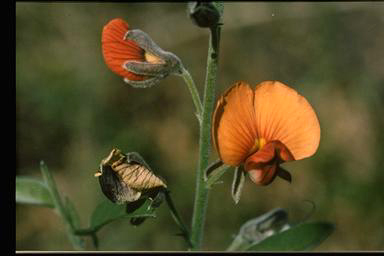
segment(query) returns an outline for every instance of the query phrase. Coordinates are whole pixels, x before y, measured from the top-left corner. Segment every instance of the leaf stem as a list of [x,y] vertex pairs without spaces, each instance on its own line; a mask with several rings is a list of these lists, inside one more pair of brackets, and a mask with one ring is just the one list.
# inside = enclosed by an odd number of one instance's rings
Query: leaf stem
[[218,64],[219,36],[220,38],[220,25],[211,28],[208,52],[206,78],[205,82],[204,99],[202,117],[202,124],[200,128],[199,151],[199,160],[196,181],[196,188],[194,206],[192,221],[191,239],[193,244],[192,250],[200,250],[203,238],[203,232],[205,221],[205,217],[208,200],[208,193],[209,191],[206,187],[204,179],[204,172],[208,165],[210,150],[211,144],[210,146],[211,117],[213,109],[215,97],[215,87],[217,78]]
[[169,191],[165,191],[165,196],[167,204],[171,212],[171,214],[176,223],[179,227],[180,228],[182,233],[181,234],[184,238],[186,242],[187,242],[189,247],[191,247],[193,246],[191,241],[190,238],[190,234],[187,227],[185,226],[178,213],[175,207],[171,197]]

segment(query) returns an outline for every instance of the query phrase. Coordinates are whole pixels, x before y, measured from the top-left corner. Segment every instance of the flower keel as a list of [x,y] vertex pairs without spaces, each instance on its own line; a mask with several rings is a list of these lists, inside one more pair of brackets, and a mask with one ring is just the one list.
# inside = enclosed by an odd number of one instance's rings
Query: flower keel
[[[251,180],[256,184],[261,185],[267,185],[271,183],[275,178],[279,171],[284,173],[287,172],[280,167],[280,164],[285,162],[294,160],[293,156],[285,145],[279,141],[272,141],[267,143],[263,148],[246,159],[245,164],[245,170],[249,172]],[[278,170],[282,169],[281,171]]]

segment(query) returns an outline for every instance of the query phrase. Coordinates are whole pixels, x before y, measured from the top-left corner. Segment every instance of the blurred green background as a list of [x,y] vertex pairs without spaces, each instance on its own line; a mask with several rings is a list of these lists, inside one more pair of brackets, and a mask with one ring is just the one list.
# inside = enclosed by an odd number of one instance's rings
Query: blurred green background
[[[384,244],[384,159],[384,3],[287,3],[239,2],[225,4],[222,33],[217,96],[237,80],[244,80],[254,85],[264,80],[279,80],[293,87],[306,97],[317,111],[321,126],[322,136],[318,152],[311,158],[284,165],[293,175],[292,185],[280,179],[265,187],[256,186],[247,178],[240,203],[236,206],[230,196],[232,173],[223,175],[223,183],[214,187],[210,194],[203,250],[225,250],[243,222],[274,208],[282,207],[287,210],[292,221],[298,221],[308,213],[311,207],[305,200],[312,200],[316,205],[316,211],[309,219],[333,221],[336,225],[336,232],[315,250],[321,251],[338,250],[384,250]],[[201,95],[203,90],[209,31],[194,26],[186,16],[186,3],[37,3],[17,2],[16,7],[16,132],[17,163],[16,174],[40,177],[39,161],[44,160],[53,174],[61,192],[71,198],[80,214],[82,226],[87,227],[89,218],[94,208],[104,198],[97,180],[93,176],[101,160],[116,146],[126,152],[138,151],[155,171],[167,180],[177,207],[186,223],[190,223],[193,203],[198,152],[198,125],[194,115],[194,107],[187,88],[180,77],[168,77],[157,86],[150,89],[133,89],[107,68],[101,54],[101,32],[104,25],[113,18],[122,17],[132,26],[147,32],[162,48],[178,55],[193,76]],[[158,218],[148,220],[140,227],[132,227],[127,220],[115,221],[98,232],[101,250],[185,250],[184,241],[175,235],[178,231],[164,204],[157,212]],[[63,222],[51,209],[16,204],[16,250],[72,250]],[[89,240],[87,249],[94,249]],[[212,160],[218,156],[212,150]]]

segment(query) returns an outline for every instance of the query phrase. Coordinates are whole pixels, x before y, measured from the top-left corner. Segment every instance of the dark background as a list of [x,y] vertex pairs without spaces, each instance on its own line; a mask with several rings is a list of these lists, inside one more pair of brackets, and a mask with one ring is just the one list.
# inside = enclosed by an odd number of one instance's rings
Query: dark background
[[[210,194],[203,246],[203,250],[225,250],[243,222],[278,206],[287,210],[292,221],[298,221],[308,213],[311,207],[305,200],[314,201],[316,210],[309,220],[327,220],[336,224],[336,232],[315,250],[384,250],[383,204],[384,152],[384,3],[280,3],[246,2],[241,3],[225,3],[222,33],[217,96],[237,80],[246,80],[253,86],[264,80],[279,80],[293,87],[308,99],[318,114],[321,126],[321,140],[319,149],[313,157],[284,165],[293,174],[293,183],[289,184],[280,179],[265,187],[256,186],[247,178],[240,203],[236,206],[230,196],[232,173],[224,174],[223,184],[215,186]],[[209,31],[194,26],[186,16],[186,3],[18,3],[16,7],[16,141],[17,153],[16,174],[40,177],[39,161],[44,160],[53,174],[61,192],[71,198],[80,214],[82,226],[87,228],[89,215],[104,196],[94,175],[101,160],[116,146],[126,152],[137,150],[156,171],[167,180],[176,204],[184,220],[190,224],[194,195],[195,177],[198,155],[198,125],[194,115],[194,107],[187,88],[180,77],[170,76],[151,89],[133,89],[107,68],[101,54],[101,32],[104,25],[113,18],[122,17],[132,26],[147,32],[162,48],[178,55],[192,75],[201,94],[203,89]],[[138,228],[131,227],[127,220],[119,220],[103,228],[99,233],[101,250],[185,250],[185,245],[182,239],[173,235],[178,231],[164,204],[158,211],[158,217],[147,221]],[[50,209],[16,204],[16,250],[72,250],[62,220]],[[218,157],[213,150],[212,159]],[[87,249],[94,249],[89,242]]]

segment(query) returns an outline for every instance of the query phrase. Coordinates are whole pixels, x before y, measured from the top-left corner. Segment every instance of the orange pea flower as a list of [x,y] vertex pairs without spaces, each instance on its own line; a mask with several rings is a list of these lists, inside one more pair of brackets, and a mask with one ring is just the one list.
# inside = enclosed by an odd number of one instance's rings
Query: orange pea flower
[[105,25],[102,32],[102,51],[105,62],[110,69],[115,73],[125,78],[124,81],[135,87],[148,87],[153,85],[170,74],[182,74],[183,68],[180,59],[175,55],[169,52],[164,51],[154,43],[152,39],[144,32],[138,29],[131,30],[127,22],[119,18],[112,20]]
[[213,143],[223,163],[232,166],[239,166],[244,164],[244,169],[249,175],[252,181],[259,185],[269,185],[277,176],[290,181],[291,177],[287,171],[280,167],[281,163],[305,158],[314,154],[318,147],[320,139],[320,126],[315,112],[307,100],[293,89],[277,81],[264,81],[253,89],[245,82],[240,81],[236,83],[219,98],[213,115],[212,132]]

